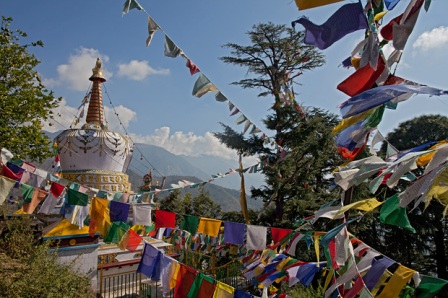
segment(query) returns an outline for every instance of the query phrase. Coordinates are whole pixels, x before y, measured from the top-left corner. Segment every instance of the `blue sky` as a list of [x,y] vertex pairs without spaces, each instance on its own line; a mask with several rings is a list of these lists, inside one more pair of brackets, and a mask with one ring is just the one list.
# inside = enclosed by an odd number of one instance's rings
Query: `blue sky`
[[[231,117],[227,104],[216,102],[211,92],[199,99],[191,95],[197,75],[191,77],[183,58],[168,58],[163,55],[164,33],[158,30],[149,48],[144,47],[147,36],[147,14],[135,9],[122,16],[123,1],[100,0],[92,1],[41,1],[7,0],[0,3],[1,14],[15,18],[12,26],[28,33],[30,40],[43,40],[45,48],[32,50],[42,62],[37,68],[49,88],[64,99],[60,112],[63,116],[56,127],[60,129],[68,128],[89,86],[88,78],[97,56],[101,57],[108,79],[103,96],[110,128],[117,129],[118,123],[110,108],[109,97],[116,108],[122,123],[135,141],[159,145],[176,154],[194,155],[205,154],[235,159],[237,155],[224,147],[209,134],[220,130],[219,121],[242,130],[234,124],[236,117]],[[256,23],[272,22],[278,24],[287,24],[303,15],[320,25],[340,6],[353,1],[346,1],[300,12],[291,0],[224,1],[196,0],[177,2],[141,0],[139,2],[170,37],[216,86],[254,123],[263,128],[261,121],[272,103],[272,98],[256,98],[257,91],[243,90],[229,83],[245,78],[246,70],[222,63],[218,58],[229,53],[221,45],[230,42],[249,45],[246,33]],[[398,76],[434,87],[447,89],[448,65],[447,53],[448,47],[448,0],[433,0],[429,12],[422,10],[416,26],[406,46],[402,60],[396,72]],[[327,60],[325,66],[300,76],[295,91],[299,93],[296,98],[301,104],[317,106],[339,114],[337,106],[348,97],[336,89],[337,84],[354,72],[338,66],[363,37],[363,31],[356,31],[323,51]],[[448,109],[448,98],[417,96],[403,103],[394,111],[387,111],[379,128],[384,135],[402,122],[418,115],[435,113],[446,114]],[[385,23],[403,11],[410,0],[401,0],[394,10],[385,16]]]

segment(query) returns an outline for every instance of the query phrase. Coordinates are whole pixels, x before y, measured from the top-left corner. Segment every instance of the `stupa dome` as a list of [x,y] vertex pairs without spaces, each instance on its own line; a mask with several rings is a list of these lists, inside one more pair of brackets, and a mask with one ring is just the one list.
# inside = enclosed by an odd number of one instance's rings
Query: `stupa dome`
[[56,137],[54,141],[59,151],[62,174],[64,178],[90,186],[108,191],[126,191],[130,188],[127,175],[124,174],[128,167],[132,157],[134,145],[131,139],[121,133],[109,131],[105,124],[101,85],[107,80],[103,77],[101,65],[101,61],[98,57],[95,67],[92,69],[93,75],[88,79],[92,81],[88,111],[86,118],[86,123],[79,129],[71,129],[65,130]]

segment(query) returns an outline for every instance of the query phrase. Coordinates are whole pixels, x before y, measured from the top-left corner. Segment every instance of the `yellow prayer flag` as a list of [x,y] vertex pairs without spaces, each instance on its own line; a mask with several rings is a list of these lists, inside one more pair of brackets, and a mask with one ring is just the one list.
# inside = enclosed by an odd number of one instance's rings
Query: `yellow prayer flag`
[[428,193],[426,194],[425,201],[426,208],[429,204],[432,198],[433,197],[438,200],[444,205],[447,206],[448,204],[448,185],[446,185],[446,181],[448,181],[448,168],[445,168],[434,180],[434,181],[430,187]]
[[177,278],[179,271],[181,267],[182,266],[178,263],[176,262],[174,263],[173,263],[170,269],[169,277],[170,275],[171,277],[169,286],[171,290],[175,288],[177,282]]
[[90,218],[89,232],[92,237],[96,232],[100,232],[103,237],[107,234],[108,229],[110,226],[110,221],[109,210],[108,206],[109,202],[107,199],[103,199],[94,197],[92,201],[90,210],[90,214],[91,220]]
[[364,119],[372,112],[373,112],[374,109],[370,109],[360,114],[343,119],[341,121],[337,126],[333,128],[333,133],[337,134],[338,133],[348,127],[355,124]]
[[398,297],[401,291],[406,284],[412,277],[416,271],[401,265],[397,269],[393,274],[389,281],[381,292],[377,297],[380,298],[391,298]]
[[226,284],[218,281],[216,285],[215,291],[213,295],[213,298],[233,298],[235,289],[229,285]]
[[371,199],[366,199],[341,207],[338,212],[337,212],[333,218],[333,219],[337,218],[340,214],[342,214],[351,209],[361,210],[362,211],[369,212],[382,205],[385,202],[380,202],[375,198],[369,198]]
[[211,236],[212,237],[217,237],[219,233],[219,229],[221,225],[222,221],[214,219],[204,218],[200,218],[200,219],[197,231],[199,233]]
[[340,2],[343,0],[295,0],[295,2],[299,10],[303,10],[313,8],[330,4],[338,2]]
[[[427,154],[422,155],[417,159],[416,164],[419,166],[426,166],[431,160],[434,156],[436,152],[437,151],[434,151]],[[429,150],[435,150],[439,148],[441,146],[448,143],[448,141],[444,140],[442,140],[428,149]]]

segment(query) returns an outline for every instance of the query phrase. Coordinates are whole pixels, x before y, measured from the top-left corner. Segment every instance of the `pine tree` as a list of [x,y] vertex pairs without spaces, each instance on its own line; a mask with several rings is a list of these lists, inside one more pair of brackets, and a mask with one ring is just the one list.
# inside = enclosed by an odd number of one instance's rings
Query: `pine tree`
[[224,62],[247,68],[247,78],[233,83],[244,88],[255,88],[260,90],[259,97],[271,96],[274,101],[269,114],[263,120],[267,128],[275,133],[273,137],[252,135],[248,137],[223,124],[224,131],[215,134],[221,142],[243,155],[260,157],[264,166],[262,171],[266,177],[266,185],[251,189],[252,198],[261,199],[268,204],[275,203],[276,226],[289,226],[298,218],[311,215],[320,204],[329,198],[328,188],[330,183],[330,174],[334,167],[341,163],[334,144],[332,129],[337,123],[337,117],[317,108],[302,108],[294,98],[293,81],[306,71],[322,66],[325,62],[322,54],[313,47],[303,43],[304,33],[295,31],[285,26],[269,23],[254,25],[251,31],[247,32],[252,45],[246,46],[229,43],[223,46],[231,50],[231,56],[221,57]]

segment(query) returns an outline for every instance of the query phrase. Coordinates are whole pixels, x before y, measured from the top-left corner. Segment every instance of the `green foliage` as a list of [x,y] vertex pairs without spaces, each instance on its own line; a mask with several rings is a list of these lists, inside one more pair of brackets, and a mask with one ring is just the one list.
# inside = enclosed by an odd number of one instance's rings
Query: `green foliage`
[[[303,43],[304,32],[295,31],[285,26],[269,23],[255,25],[248,33],[251,44],[246,46],[229,43],[224,46],[230,49],[231,56],[221,57],[224,62],[247,68],[247,78],[233,83],[244,88],[256,88],[261,90],[260,97],[271,95],[273,99],[272,111],[264,120],[266,127],[275,133],[273,145],[268,147],[260,136],[253,135],[247,138],[224,124],[224,132],[214,134],[222,143],[243,155],[258,156],[267,164],[263,169],[266,184],[259,188],[251,188],[252,198],[260,199],[267,203],[275,203],[275,209],[269,220],[269,225],[285,226],[291,227],[296,219],[311,215],[322,203],[330,199],[327,189],[330,183],[329,177],[332,169],[341,162],[334,144],[332,129],[338,122],[338,117],[316,108],[301,109],[298,104],[286,105],[282,104],[279,95],[286,81],[291,82],[305,71],[322,66],[325,62],[322,54],[313,47]],[[275,143],[280,144],[282,152]]]
[[324,297],[325,292],[323,288],[320,284],[316,287],[312,286],[306,287],[299,283],[294,286],[294,287],[290,288],[286,287],[286,284],[283,284],[283,292],[289,296],[287,297],[296,298],[309,298]]
[[51,154],[48,137],[42,131],[42,121],[53,119],[53,111],[58,105],[58,99],[54,98],[53,93],[45,88],[38,73],[35,69],[40,62],[35,56],[28,51],[29,47],[44,46],[41,41],[33,42],[29,44],[22,44],[20,40],[27,37],[26,33],[20,30],[13,30],[9,28],[13,18],[2,17],[2,24],[0,34],[0,114],[0,146],[8,149],[15,154],[17,158],[37,160],[41,162]]
[[160,209],[177,213],[178,214],[184,214],[202,217],[213,218],[217,218],[221,216],[222,210],[220,205],[214,202],[206,192],[202,191],[196,196],[192,197],[190,193],[185,194],[184,198],[181,198],[180,190],[175,190],[166,197],[162,199],[158,202]]
[[79,275],[73,272],[71,265],[66,265],[58,263],[56,253],[49,253],[49,248],[48,243],[40,244],[35,244],[33,233],[30,228],[31,221],[31,217],[27,216],[17,216],[10,218],[2,218],[1,222],[0,241],[0,274],[2,277],[0,280],[0,297],[95,297],[90,285],[90,281],[87,277]]

